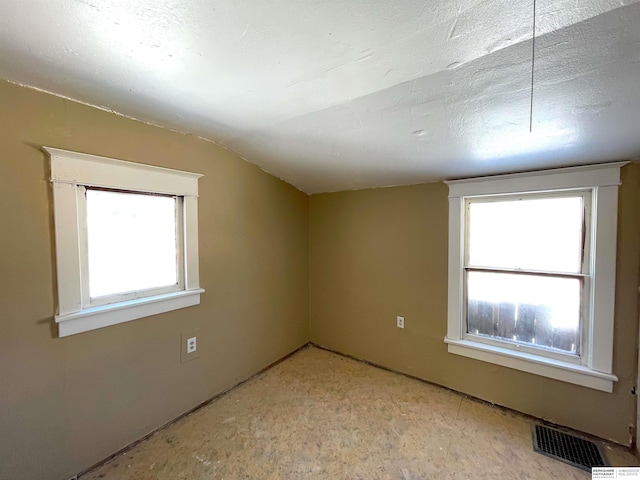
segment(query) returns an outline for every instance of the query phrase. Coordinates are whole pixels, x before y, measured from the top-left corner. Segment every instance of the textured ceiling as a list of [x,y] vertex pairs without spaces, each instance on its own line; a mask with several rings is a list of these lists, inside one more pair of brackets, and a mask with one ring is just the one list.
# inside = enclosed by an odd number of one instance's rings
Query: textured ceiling
[[334,1],[300,0],[265,1],[155,0],[0,0],[0,77],[119,112],[129,116],[213,140],[308,193],[415,183],[451,178],[640,157],[640,0],[537,0],[533,131],[529,131],[533,1],[462,0]]

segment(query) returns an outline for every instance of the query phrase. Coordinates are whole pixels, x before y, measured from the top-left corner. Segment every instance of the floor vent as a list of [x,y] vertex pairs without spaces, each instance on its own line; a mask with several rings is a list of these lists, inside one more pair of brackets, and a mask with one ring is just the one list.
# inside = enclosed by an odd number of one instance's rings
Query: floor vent
[[533,436],[534,451],[590,472],[592,467],[601,467],[608,466],[604,458],[598,445],[591,441],[574,435],[568,434],[557,429],[534,423]]

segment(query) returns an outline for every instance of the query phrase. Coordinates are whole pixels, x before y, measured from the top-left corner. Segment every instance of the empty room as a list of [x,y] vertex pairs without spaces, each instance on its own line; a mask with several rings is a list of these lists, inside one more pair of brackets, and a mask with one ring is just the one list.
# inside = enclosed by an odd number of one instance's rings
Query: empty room
[[640,0],[412,0],[384,1],[49,0],[0,0],[0,480],[426,479],[572,479],[640,477],[638,388],[640,259]]

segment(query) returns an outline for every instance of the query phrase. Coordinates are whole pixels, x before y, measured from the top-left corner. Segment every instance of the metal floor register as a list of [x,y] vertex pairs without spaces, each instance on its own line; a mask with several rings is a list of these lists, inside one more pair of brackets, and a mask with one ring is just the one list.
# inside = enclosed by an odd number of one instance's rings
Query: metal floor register
[[592,467],[604,467],[608,466],[599,446],[593,442],[577,436],[566,433],[554,428],[539,424],[533,424],[533,448],[537,452],[584,470],[590,472]]

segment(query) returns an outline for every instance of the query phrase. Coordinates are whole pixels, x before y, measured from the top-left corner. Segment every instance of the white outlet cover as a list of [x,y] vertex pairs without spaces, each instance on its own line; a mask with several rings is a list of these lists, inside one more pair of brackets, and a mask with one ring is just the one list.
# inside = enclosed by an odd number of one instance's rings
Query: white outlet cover
[[187,339],[187,353],[192,353],[196,352],[197,348],[197,337],[192,337]]
[[397,316],[397,327],[400,328],[404,328],[404,320],[405,320],[403,316]]

